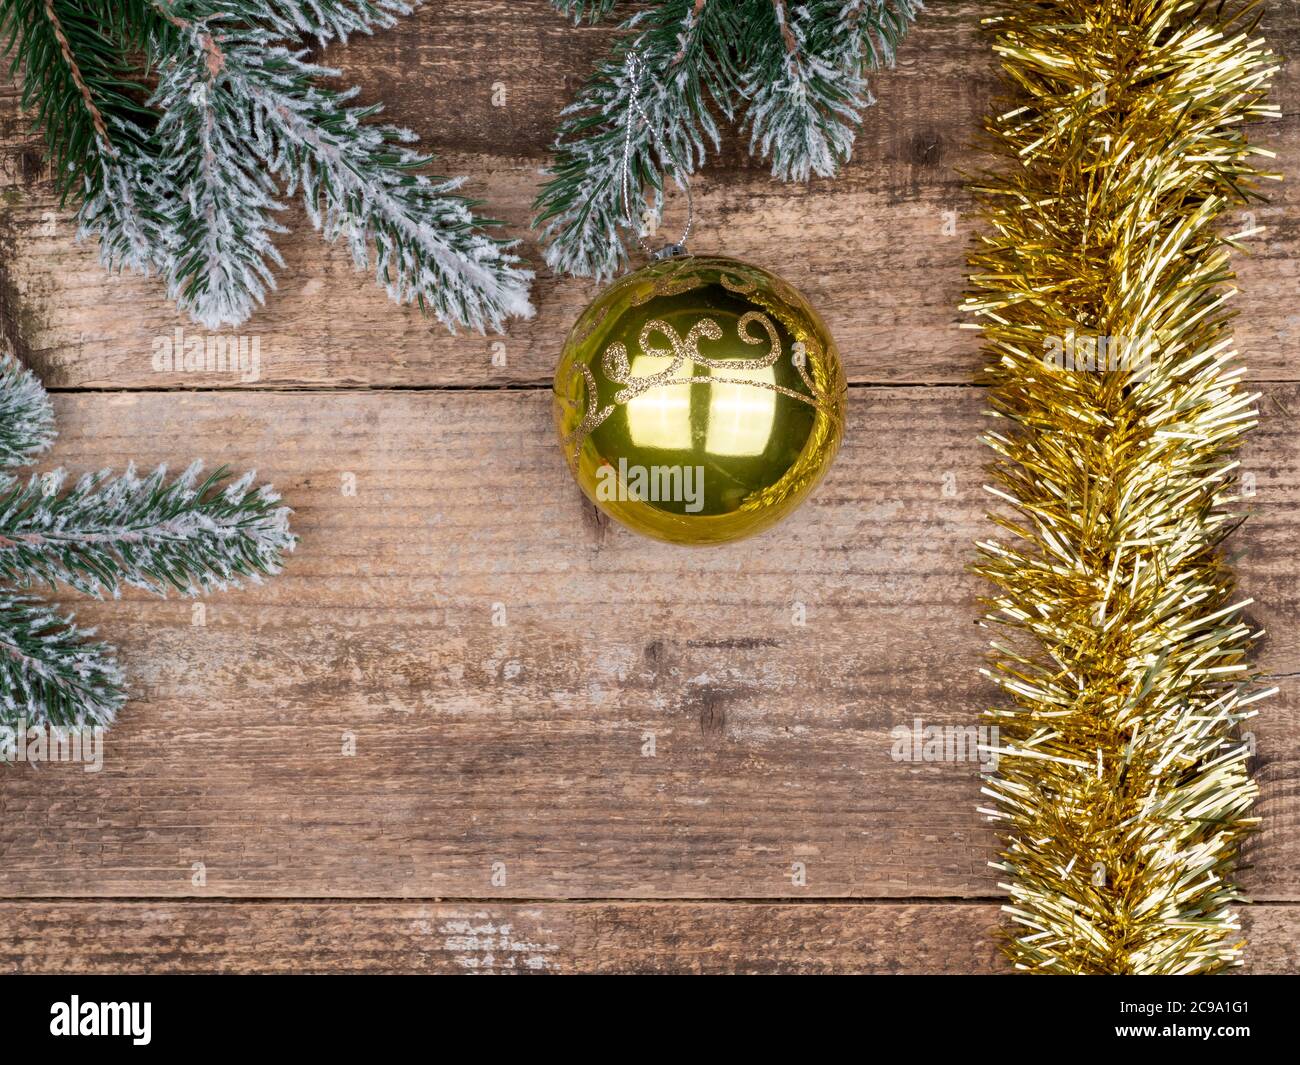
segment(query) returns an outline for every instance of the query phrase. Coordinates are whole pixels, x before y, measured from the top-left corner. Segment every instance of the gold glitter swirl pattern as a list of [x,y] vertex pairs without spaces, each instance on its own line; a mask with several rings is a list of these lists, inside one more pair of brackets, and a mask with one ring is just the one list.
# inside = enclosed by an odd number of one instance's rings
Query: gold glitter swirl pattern
[[690,274],[679,277],[670,274],[656,279],[644,292],[639,293],[630,299],[629,304],[634,307],[642,306],[654,299],[677,295],[692,291],[705,285],[706,281],[698,275]]
[[[614,412],[615,406],[611,404],[602,408],[588,407],[581,421],[570,434],[563,439],[562,444],[567,449],[572,441],[576,441],[570,456],[571,462],[576,456],[577,452],[588,435]],[[572,410],[577,406],[568,397],[571,393],[575,382],[580,376],[583,380],[585,396],[589,402],[598,395],[596,380],[590,368],[582,364],[575,364],[565,382],[563,402],[567,409]]]
[[603,323],[609,314],[609,307],[603,305],[596,308],[594,312],[589,314],[585,321],[581,322],[579,328],[575,332],[571,342],[577,344],[585,343]]
[[[819,388],[807,371],[807,348],[797,343],[791,360],[808,390],[807,394],[774,383],[716,374],[702,376],[678,374],[687,364],[706,367],[712,370],[753,371],[773,367],[782,356],[782,345],[776,327],[766,314],[750,310],[737,321],[737,336],[748,346],[768,342],[768,353],[755,359],[715,359],[704,356],[699,350],[700,340],[721,340],[724,332],[713,318],[702,318],[692,325],[684,338],[668,323],[658,318],[646,322],[639,333],[638,342],[642,355],[673,360],[662,371],[647,375],[633,375],[627,346],[621,342],[611,343],[602,356],[602,371],[609,380],[624,386],[613,395],[613,403],[598,408],[593,404],[598,393],[594,375],[586,365],[576,364],[565,383],[565,404],[572,410],[576,405],[568,397],[577,378],[582,376],[587,407],[581,422],[562,441],[573,462],[587,437],[613,413],[616,408],[653,389],[677,385],[710,386],[717,384],[738,385],[771,391],[807,404],[838,423],[839,419],[834,396]],[[767,336],[756,335],[750,330],[757,323]],[[665,346],[653,342],[657,334],[668,342]]]
[[724,288],[735,293],[747,295],[754,293],[757,288],[756,282],[735,279],[724,271],[719,274],[719,281]]

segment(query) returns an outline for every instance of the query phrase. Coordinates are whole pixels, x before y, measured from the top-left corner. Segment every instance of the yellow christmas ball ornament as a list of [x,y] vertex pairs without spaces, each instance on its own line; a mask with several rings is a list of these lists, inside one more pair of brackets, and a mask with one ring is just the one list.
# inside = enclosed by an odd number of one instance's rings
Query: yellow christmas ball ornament
[[584,310],[567,338],[555,377],[555,414],[564,452],[579,486],[601,511],[640,534],[681,544],[702,545],[734,541],[769,528],[796,508],[820,481],[835,458],[842,436],[846,384],[837,349],[823,321],[806,299],[783,279],[763,269],[725,257],[681,255],[663,258],[619,280]]

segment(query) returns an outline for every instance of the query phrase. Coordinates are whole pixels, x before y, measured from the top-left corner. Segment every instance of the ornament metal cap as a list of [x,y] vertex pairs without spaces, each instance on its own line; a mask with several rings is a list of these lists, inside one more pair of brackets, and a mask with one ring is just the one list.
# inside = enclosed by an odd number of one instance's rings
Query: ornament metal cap
[[688,253],[686,245],[684,241],[667,244],[652,252],[651,257],[652,261],[657,261],[687,255]]

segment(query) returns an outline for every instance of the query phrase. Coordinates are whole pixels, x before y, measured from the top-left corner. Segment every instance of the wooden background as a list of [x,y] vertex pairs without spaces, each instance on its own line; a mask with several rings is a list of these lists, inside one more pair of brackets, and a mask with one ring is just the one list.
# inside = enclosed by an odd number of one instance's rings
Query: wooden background
[[[1003,968],[990,940],[1000,898],[974,763],[911,764],[890,759],[893,726],[973,724],[985,702],[970,543],[983,533],[977,336],[958,327],[964,253],[973,227],[958,171],[977,162],[968,145],[994,90],[994,63],[976,29],[980,3],[935,1],[905,44],[897,70],[879,76],[853,162],[838,180],[783,186],[747,158],[736,134],[700,180],[696,248],[732,253],[776,269],[809,294],[837,335],[853,383],[847,444],[824,486],[790,522],[754,541],[698,553],[649,543],[597,518],[568,479],[549,425],[549,378],[565,332],[593,287],[539,272],[536,317],[501,338],[457,335],[392,304],[293,210],[279,289],[239,333],[261,337],[261,378],[152,371],[153,338],[192,327],[149,279],[105,276],[93,248],[76,244],[11,86],[0,84],[0,329],[54,392],[62,436],[50,460],[76,470],[203,458],[258,469],[292,504],[302,545],[278,580],[193,605],[127,593],[119,603],[63,599],[120,646],[134,695],[108,739],[102,773],[62,764],[0,771],[0,970],[739,971],[992,972]],[[1270,631],[1261,662],[1283,687],[1257,720],[1263,830],[1248,852],[1250,970],[1300,969],[1300,704],[1288,679],[1300,674],[1296,537],[1300,524],[1297,183],[1256,212],[1269,231],[1240,264],[1239,337],[1266,413],[1244,460],[1256,479],[1255,515],[1235,541],[1253,618]],[[327,55],[414,130],[541,256],[525,230],[558,110],[611,42],[608,29],[570,27],[541,0],[445,0],[390,31]],[[1286,118],[1256,132],[1290,167],[1300,133],[1296,64],[1288,64],[1276,93]],[[1300,45],[1298,5],[1274,0],[1264,27],[1283,54]]]

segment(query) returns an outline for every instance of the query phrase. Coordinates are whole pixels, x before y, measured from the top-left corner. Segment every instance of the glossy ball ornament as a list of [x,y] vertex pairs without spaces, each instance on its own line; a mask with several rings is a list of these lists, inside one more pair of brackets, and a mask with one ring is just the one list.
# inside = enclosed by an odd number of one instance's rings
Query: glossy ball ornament
[[769,528],[796,508],[822,479],[836,455],[842,436],[846,384],[837,349],[821,317],[798,291],[773,273],[730,258],[685,255],[658,260],[616,282],[582,313],[566,340],[555,377],[555,415],[564,452],[577,482],[599,510],[639,533],[676,543],[700,545],[730,542]]

